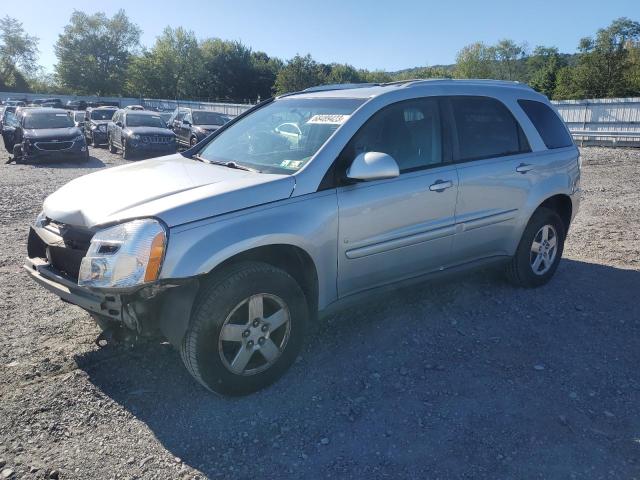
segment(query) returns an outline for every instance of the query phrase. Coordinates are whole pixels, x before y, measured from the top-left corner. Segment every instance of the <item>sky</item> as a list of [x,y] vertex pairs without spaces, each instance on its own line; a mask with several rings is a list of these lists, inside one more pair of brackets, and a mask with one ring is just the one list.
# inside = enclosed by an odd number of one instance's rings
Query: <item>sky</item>
[[142,28],[142,45],[151,46],[165,26],[181,26],[193,31],[201,39],[212,37],[240,41],[252,48],[286,60],[297,54],[310,53],[317,61],[347,63],[359,68],[393,71],[418,66],[455,63],[456,52],[469,43],[480,41],[490,44],[504,38],[526,43],[532,48],[537,45],[557,46],[564,53],[574,53],[580,38],[592,35],[614,19],[624,15],[640,22],[640,0],[539,0],[531,1],[483,0],[424,1],[334,0],[276,0],[272,2],[241,0],[191,0],[187,1],[139,0],[93,2],[70,0],[27,0],[23,2],[0,0],[0,16],[8,15],[21,21],[26,31],[40,38],[40,64],[50,72],[56,61],[54,45],[74,9],[92,13],[103,11],[110,16],[122,7],[130,19]]

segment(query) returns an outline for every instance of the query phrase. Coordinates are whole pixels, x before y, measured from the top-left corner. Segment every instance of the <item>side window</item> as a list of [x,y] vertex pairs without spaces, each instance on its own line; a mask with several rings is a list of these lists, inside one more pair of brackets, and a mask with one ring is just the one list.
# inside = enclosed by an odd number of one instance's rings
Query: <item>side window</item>
[[192,118],[192,116],[190,112],[189,112],[184,115],[184,120],[186,120],[190,123],[193,123]]
[[349,161],[359,154],[366,152],[382,152],[390,155],[397,161],[401,173],[425,168],[443,163],[441,126],[438,100],[434,98],[425,98],[396,103],[385,108],[375,114],[356,134],[350,142],[344,153]]
[[178,111],[178,112],[174,120],[180,122],[184,119],[185,115],[185,111]]
[[531,151],[520,126],[506,106],[496,99],[487,97],[454,96],[450,98],[457,135],[459,154],[458,161],[465,161],[511,155]]
[[547,105],[541,102],[528,100],[518,100],[518,103],[535,127],[540,135],[547,148],[552,149],[565,147],[573,145],[572,139],[557,114]]

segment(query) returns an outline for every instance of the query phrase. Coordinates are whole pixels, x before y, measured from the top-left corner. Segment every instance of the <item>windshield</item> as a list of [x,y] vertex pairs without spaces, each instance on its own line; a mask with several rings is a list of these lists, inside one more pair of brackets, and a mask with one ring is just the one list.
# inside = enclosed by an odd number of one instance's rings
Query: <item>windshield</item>
[[29,113],[24,119],[24,128],[29,129],[39,129],[60,128],[73,127],[74,123],[70,114],[66,113],[46,112],[40,113]]
[[363,103],[366,99],[346,99],[334,98],[316,99],[284,98],[273,102],[257,110],[231,126],[209,142],[199,154],[204,159],[216,162],[232,162],[268,173],[294,173],[305,165],[339,126],[346,122],[355,109]]
[[128,127],[139,127],[143,126],[150,127],[166,128],[166,124],[159,115],[151,115],[131,114],[127,114],[126,118],[126,122]]
[[116,110],[107,109],[105,110],[95,110],[91,112],[91,119],[96,120],[111,120]]
[[223,118],[220,114],[214,112],[192,111],[193,125],[223,125],[225,122]]

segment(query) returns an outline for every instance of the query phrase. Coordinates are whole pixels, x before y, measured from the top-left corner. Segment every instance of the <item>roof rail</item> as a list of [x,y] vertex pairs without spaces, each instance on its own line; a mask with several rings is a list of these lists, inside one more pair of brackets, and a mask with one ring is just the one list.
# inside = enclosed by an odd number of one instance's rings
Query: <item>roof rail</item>
[[333,84],[321,85],[312,87],[302,90],[302,92],[315,92],[337,90],[341,90],[372,87],[381,85],[378,83],[347,83],[343,84]]
[[440,82],[450,82],[485,85],[492,85],[499,86],[499,85],[532,90],[532,88],[528,85],[517,81],[489,79],[460,79],[438,78],[433,78],[431,79],[416,79],[403,82],[392,82],[395,83],[406,83],[406,87],[416,86],[422,84],[426,84]]

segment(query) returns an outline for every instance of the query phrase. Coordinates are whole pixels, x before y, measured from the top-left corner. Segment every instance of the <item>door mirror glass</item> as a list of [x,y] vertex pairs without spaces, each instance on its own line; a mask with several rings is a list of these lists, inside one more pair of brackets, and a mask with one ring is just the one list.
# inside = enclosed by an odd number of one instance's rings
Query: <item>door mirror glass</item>
[[399,176],[399,168],[397,162],[388,154],[380,152],[367,152],[358,154],[347,171],[346,177],[355,180],[368,181],[392,178]]

